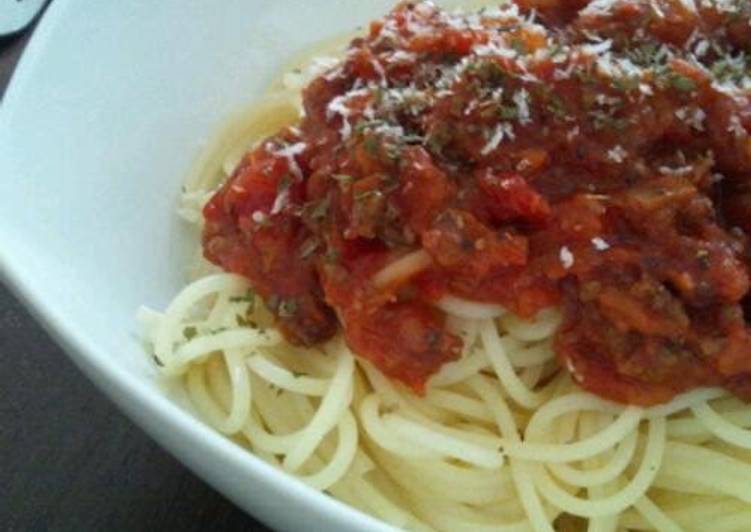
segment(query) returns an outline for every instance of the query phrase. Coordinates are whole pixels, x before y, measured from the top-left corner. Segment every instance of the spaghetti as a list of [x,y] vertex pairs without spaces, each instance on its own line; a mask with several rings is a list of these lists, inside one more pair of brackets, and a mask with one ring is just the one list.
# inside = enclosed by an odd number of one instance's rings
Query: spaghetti
[[[386,376],[379,368],[351,351],[340,334],[313,348],[291,344],[275,326],[276,318],[258,298],[248,280],[199,260],[193,276],[198,278],[181,291],[163,313],[143,308],[138,313],[151,352],[164,377],[182,381],[197,412],[213,427],[248,448],[255,455],[308,484],[397,527],[410,530],[470,531],[635,530],[703,530],[736,531],[751,530],[751,411],[746,404],[720,388],[701,388],[679,395],[666,404],[648,407],[615,404],[579,389],[576,366],[563,371],[553,349],[553,338],[561,323],[560,311],[547,308],[532,319],[523,319],[497,304],[476,302],[446,294],[435,303],[448,317],[445,327],[461,340],[461,354],[430,377],[423,396]],[[309,66],[297,66],[264,99],[234,121],[207,152],[185,184],[179,212],[189,222],[201,227],[201,210],[219,184],[229,177],[247,149],[280,128],[295,122],[300,112],[299,89],[335,59],[321,59]],[[402,256],[385,266],[375,277],[375,283],[384,288],[429,266],[432,260],[424,250]]]
[[701,389],[679,397],[667,405],[649,408],[617,405],[579,391],[569,375],[560,372],[549,342],[556,316],[547,316],[547,323],[515,323],[511,330],[498,318],[464,318],[488,313],[487,309],[462,300],[462,316],[452,316],[452,326],[468,345],[461,359],[444,367],[433,379],[424,398],[391,381],[371,365],[356,358],[338,338],[315,350],[290,346],[273,328],[273,319],[263,306],[247,301],[249,283],[239,276],[216,272],[189,285],[163,314],[142,309],[140,316],[163,374],[182,379],[197,411],[220,432],[239,438],[253,453],[308,483],[397,526],[414,530],[553,530],[553,523],[564,514],[585,518],[613,530],[742,530],[751,527],[751,453],[751,415],[744,404],[721,390]]

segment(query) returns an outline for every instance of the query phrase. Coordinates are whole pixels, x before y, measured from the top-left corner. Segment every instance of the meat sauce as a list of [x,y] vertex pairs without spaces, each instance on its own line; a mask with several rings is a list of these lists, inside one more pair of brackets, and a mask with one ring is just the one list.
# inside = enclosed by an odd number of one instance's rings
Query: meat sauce
[[631,404],[651,405],[698,386],[719,385],[751,401],[751,333],[742,309],[749,287],[749,231],[751,227],[751,5],[743,0],[522,0],[474,13],[445,12],[428,3],[402,3],[351,44],[343,62],[313,80],[304,91],[304,118],[253,148],[205,207],[204,253],[210,261],[250,279],[290,341],[309,346],[330,338],[341,327],[350,348],[392,377],[422,393],[428,377],[461,353],[462,341],[445,328],[446,317],[434,304],[445,295],[498,304],[527,319],[549,306],[562,308],[563,320],[553,343],[558,358],[580,386],[602,397]]

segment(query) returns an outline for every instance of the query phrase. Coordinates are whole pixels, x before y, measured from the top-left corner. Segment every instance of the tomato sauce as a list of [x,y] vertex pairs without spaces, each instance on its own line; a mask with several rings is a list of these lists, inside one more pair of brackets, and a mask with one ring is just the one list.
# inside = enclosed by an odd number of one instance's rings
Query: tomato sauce
[[289,340],[307,346],[326,340],[341,328],[351,349],[392,377],[421,392],[430,376],[461,353],[462,341],[445,329],[446,317],[434,304],[445,295],[498,304],[527,319],[549,306],[561,307],[564,319],[553,344],[562,365],[582,387],[610,400],[643,405],[656,404],[697,386],[722,386],[751,401],[751,333],[743,312],[749,287],[749,231],[751,227],[751,4],[740,0],[519,0],[515,3],[471,13],[445,12],[428,3],[402,3],[351,44],[342,63],[314,79],[304,91],[304,118],[253,148],[205,208],[204,252],[207,258],[227,270],[248,276]]

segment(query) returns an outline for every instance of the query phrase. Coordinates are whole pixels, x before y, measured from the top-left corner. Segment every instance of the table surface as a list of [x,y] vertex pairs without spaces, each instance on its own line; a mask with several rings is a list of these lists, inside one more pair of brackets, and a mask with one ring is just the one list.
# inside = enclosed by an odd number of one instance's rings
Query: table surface
[[[268,530],[232,505],[155,444],[90,384],[8,290],[0,284],[0,479],[0,531],[171,530],[190,531],[207,530]],[[28,35],[0,40],[0,96],[28,39]]]

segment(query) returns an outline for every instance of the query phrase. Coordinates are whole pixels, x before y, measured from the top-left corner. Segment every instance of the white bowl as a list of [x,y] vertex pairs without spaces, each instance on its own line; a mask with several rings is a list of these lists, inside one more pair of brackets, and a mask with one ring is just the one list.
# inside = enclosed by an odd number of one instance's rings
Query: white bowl
[[349,30],[389,10],[390,0],[372,0],[356,3],[345,0],[119,0],[115,2],[55,0],[39,26],[8,90],[0,114],[0,272],[66,349],[76,364],[154,439],[237,504],[272,526],[285,530],[391,530],[387,526],[309,488],[265,464],[206,426],[168,397],[155,381],[153,370],[139,342],[134,314],[141,303],[162,309],[183,284],[190,238],[173,213],[180,184],[199,152],[221,122],[260,93],[286,59],[315,41]]

